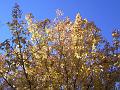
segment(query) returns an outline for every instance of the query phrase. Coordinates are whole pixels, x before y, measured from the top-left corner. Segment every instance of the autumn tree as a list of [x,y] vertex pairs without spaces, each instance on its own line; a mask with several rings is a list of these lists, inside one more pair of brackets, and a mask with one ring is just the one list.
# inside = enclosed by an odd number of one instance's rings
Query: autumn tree
[[53,20],[46,19],[42,21],[37,20],[31,13],[26,15],[25,18],[27,20],[22,20],[22,13],[20,9],[18,4],[15,4],[12,13],[12,21],[7,23],[12,34],[12,38],[6,40],[2,43],[0,45],[2,52],[0,60],[0,72],[1,78],[3,82],[1,83],[1,87],[11,88],[15,90],[72,90],[109,90],[114,88],[116,82],[120,82],[119,76],[120,62],[119,64],[120,56],[120,30],[114,30],[112,34],[113,38],[113,44],[104,39],[104,37],[100,34],[101,30],[92,22],[86,21],[88,20],[82,18],[78,12],[74,21],[70,20],[70,17],[63,18],[61,10],[57,9],[57,17]]
[[29,45],[30,45],[28,39],[27,41],[28,36],[28,32],[26,28],[25,23],[21,18],[22,13],[20,9],[19,10],[19,6],[20,5],[16,4],[15,5],[12,12],[12,21],[7,23],[11,32],[12,36],[12,38],[10,39],[5,40],[2,44],[1,42],[1,48],[4,52],[4,59],[2,65],[3,63],[2,67],[3,66],[1,70],[1,74],[3,77],[2,76],[4,83],[2,84],[7,84],[5,85],[9,86],[14,89],[18,88],[19,90],[24,89],[22,90],[29,88],[31,90],[31,83],[28,75],[27,72],[26,68],[31,66],[33,64],[29,64],[31,63],[30,58],[31,56],[29,50],[28,51]]

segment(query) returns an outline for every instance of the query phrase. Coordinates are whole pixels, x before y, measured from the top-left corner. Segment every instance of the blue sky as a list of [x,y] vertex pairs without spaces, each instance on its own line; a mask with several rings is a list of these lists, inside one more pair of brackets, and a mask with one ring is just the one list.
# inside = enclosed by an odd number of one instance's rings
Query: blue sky
[[11,13],[12,7],[13,7],[15,2],[18,2],[21,7],[22,10],[24,15],[25,14],[31,12],[32,12],[35,17],[41,20],[46,18],[50,18],[51,19],[55,18],[56,14],[55,13],[56,9],[62,9],[64,12],[64,16],[68,16],[73,20],[74,20],[76,13],[79,12],[83,18],[87,18],[90,21],[94,21],[98,28],[99,27],[102,31],[102,33],[104,37],[110,41],[111,41],[111,33],[114,28],[120,28],[120,0],[0,0],[0,42],[5,40],[6,39],[10,37],[10,33],[6,24],[6,22],[10,21],[11,19]]

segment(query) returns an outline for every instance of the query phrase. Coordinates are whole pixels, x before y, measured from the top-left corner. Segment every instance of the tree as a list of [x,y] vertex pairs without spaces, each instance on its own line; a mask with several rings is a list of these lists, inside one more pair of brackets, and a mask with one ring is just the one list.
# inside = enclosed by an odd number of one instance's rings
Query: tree
[[12,22],[8,22],[8,25],[11,31],[12,37],[12,38],[10,41],[9,39],[5,40],[2,44],[1,42],[1,48],[4,52],[4,62],[2,66],[4,67],[1,67],[5,69],[1,70],[1,75],[6,77],[2,77],[7,86],[9,86],[14,89],[18,88],[21,89],[19,88],[23,89],[26,88],[26,90],[29,86],[30,90],[31,90],[31,83],[29,79],[29,77],[27,73],[26,68],[28,64],[29,63],[30,63],[29,57],[30,59],[30,54],[28,49],[29,45],[29,43],[27,39],[27,30],[25,28],[25,24],[23,20],[21,20],[21,16],[22,14],[19,8],[19,6],[20,5],[16,4],[15,5],[12,12],[12,20],[13,18]]
[[12,34],[12,38],[6,40],[2,43],[0,45],[2,52],[0,60],[1,60],[0,66],[1,70],[0,69],[1,78],[4,82],[0,85],[7,88],[9,87],[15,90],[57,90],[61,89],[68,90],[93,90],[91,89],[98,90],[108,90],[112,89],[115,85],[116,81],[119,81],[119,70],[120,66],[119,62],[120,58],[120,31],[118,30],[113,31],[112,35],[114,39],[113,45],[104,39],[100,32],[100,29],[92,22],[87,21],[87,20],[82,18],[79,13],[76,16],[75,21],[71,21],[69,17],[63,19],[61,15],[64,14],[59,10],[57,10],[57,17],[54,21],[47,19],[43,21],[37,21],[31,13],[26,15],[26,21],[21,18],[22,14],[18,4],[15,4],[12,13],[12,22],[8,22],[8,25]]

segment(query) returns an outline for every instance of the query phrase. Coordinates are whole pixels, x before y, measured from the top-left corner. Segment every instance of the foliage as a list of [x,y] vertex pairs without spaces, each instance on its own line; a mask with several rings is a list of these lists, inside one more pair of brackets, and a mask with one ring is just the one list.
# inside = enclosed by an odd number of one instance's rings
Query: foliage
[[100,32],[100,29],[96,27],[96,25],[92,22],[87,21],[87,20],[82,18],[79,13],[76,16],[75,21],[71,21],[69,17],[63,18],[62,15],[63,13],[59,10],[57,10],[57,18],[54,20],[45,19],[44,21],[37,21],[31,13],[26,15],[26,21],[22,19],[22,14],[19,8],[19,5],[16,4],[12,12],[12,22],[8,22],[8,25],[12,34],[12,38],[6,40],[0,44],[0,47],[2,51],[0,58],[0,76],[3,82],[1,84],[1,88],[11,88],[15,90],[58,90],[62,89],[67,90],[93,90],[91,89],[98,90],[108,90],[112,89],[115,85],[115,83],[120,81],[119,75],[120,75],[119,69],[120,69],[120,30],[114,30],[112,34],[113,38],[113,44],[111,44],[103,38]]

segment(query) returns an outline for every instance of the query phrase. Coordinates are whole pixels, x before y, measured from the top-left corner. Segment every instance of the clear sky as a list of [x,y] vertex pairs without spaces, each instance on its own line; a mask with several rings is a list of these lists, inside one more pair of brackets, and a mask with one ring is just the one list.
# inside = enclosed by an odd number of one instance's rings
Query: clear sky
[[10,37],[10,33],[6,24],[6,22],[10,21],[11,19],[11,13],[12,7],[13,7],[15,2],[19,2],[18,3],[21,7],[22,10],[24,14],[31,12],[32,12],[35,17],[41,20],[46,18],[50,18],[51,19],[55,18],[55,12],[58,8],[63,10],[64,12],[64,16],[68,16],[73,20],[74,20],[76,13],[79,12],[83,18],[87,18],[90,21],[94,21],[95,23],[102,31],[103,36],[110,41],[111,41],[111,33],[114,28],[120,28],[120,0],[0,0],[0,42],[5,40],[6,39]]

